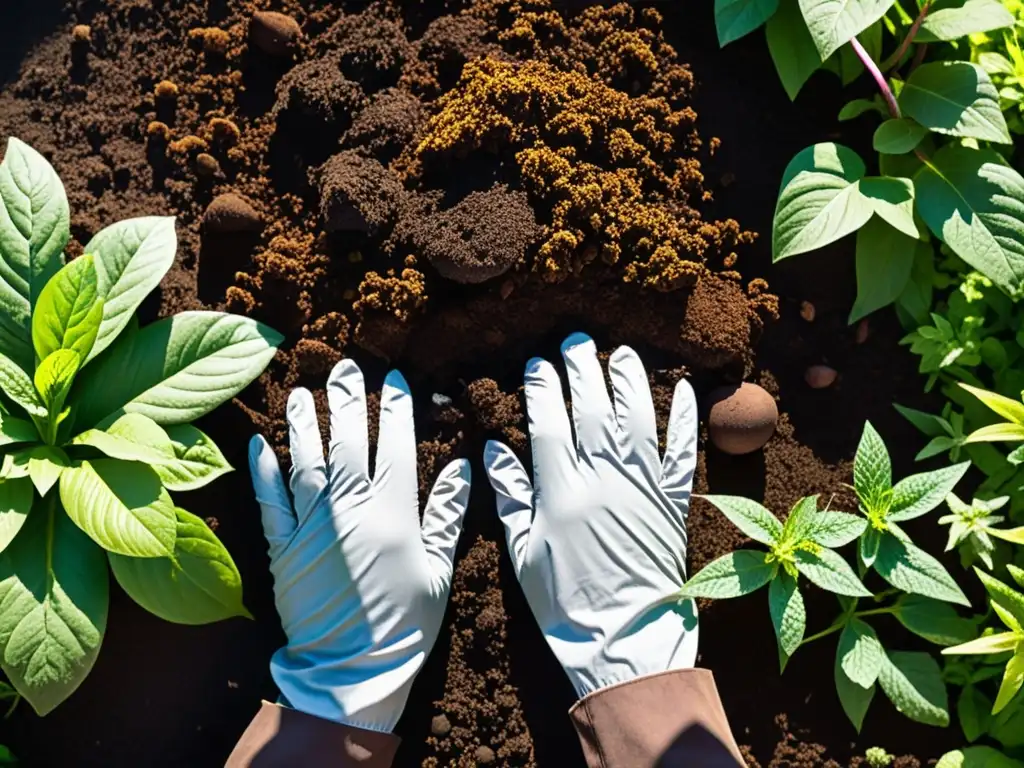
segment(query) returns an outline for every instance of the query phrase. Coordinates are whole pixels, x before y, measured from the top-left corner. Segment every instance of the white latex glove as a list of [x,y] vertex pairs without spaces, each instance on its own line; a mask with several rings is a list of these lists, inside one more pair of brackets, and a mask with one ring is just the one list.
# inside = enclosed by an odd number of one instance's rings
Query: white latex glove
[[307,389],[294,389],[288,402],[294,507],[290,500],[275,455],[261,436],[250,442],[250,467],[269,548],[277,608],[289,643],[272,656],[271,672],[287,704],[306,713],[360,728],[390,732],[399,720],[414,680],[437,638],[447,603],[456,548],[469,495],[470,469],[467,460],[452,461],[439,475],[420,523],[412,398],[404,378],[396,370],[388,374],[382,390],[379,438],[374,477],[369,476],[366,398],[362,373],[353,361],[343,360],[332,370],[327,385],[331,430],[329,460],[325,463],[313,398]]
[[635,351],[622,346],[611,355],[609,368],[614,400],[610,399],[592,339],[578,332],[566,339],[561,348],[568,369],[575,435],[572,431],[558,374],[551,364],[537,357],[526,364],[525,387],[534,469],[533,485],[519,460],[506,445],[491,441],[485,448],[485,463],[506,533],[515,571],[537,622],[580,697],[604,687],[645,675],[695,665],[698,637],[696,615],[692,602],[678,605],[676,594],[685,581],[686,521],[696,457],[698,416],[692,388],[684,379],[677,385],[671,410],[665,459],[659,459],[655,412],[644,368]]

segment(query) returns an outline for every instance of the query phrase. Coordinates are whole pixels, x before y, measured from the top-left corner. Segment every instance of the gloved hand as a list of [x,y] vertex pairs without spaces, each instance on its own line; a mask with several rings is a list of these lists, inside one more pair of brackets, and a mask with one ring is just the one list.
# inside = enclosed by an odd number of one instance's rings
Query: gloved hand
[[697,621],[692,602],[678,604],[676,594],[685,580],[686,523],[696,456],[698,416],[692,388],[684,379],[677,385],[671,410],[665,459],[659,459],[655,413],[644,367],[634,351],[622,346],[611,355],[609,368],[614,400],[610,399],[592,339],[577,332],[564,341],[561,349],[568,369],[575,436],[571,430],[558,373],[550,363],[535,357],[526,366],[525,387],[534,469],[533,485],[519,460],[506,445],[491,441],[485,448],[485,463],[506,533],[515,571],[537,622],[580,697],[604,687],[653,673],[694,666],[697,650]]
[[271,672],[287,705],[307,713],[360,728],[391,732],[402,714],[412,683],[437,638],[448,598],[455,551],[469,495],[470,469],[467,460],[452,461],[438,476],[420,525],[412,400],[405,380],[396,370],[388,374],[382,390],[379,437],[374,476],[369,475],[366,397],[362,372],[352,361],[344,360],[333,369],[327,384],[331,431],[329,460],[325,463],[313,398],[305,388],[292,391],[288,404],[294,507],[289,498],[275,455],[261,436],[250,442],[250,468],[268,542],[277,608],[289,643],[272,656]]

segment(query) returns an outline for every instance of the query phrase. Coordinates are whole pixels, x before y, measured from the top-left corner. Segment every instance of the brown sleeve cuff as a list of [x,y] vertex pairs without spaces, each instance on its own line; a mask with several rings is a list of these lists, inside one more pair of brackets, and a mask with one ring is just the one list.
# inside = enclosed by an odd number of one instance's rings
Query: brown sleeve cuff
[[244,733],[226,762],[225,768],[293,768],[298,765],[307,768],[348,768],[353,765],[362,768],[390,768],[401,739],[392,734],[365,730],[337,723],[264,701],[261,708]]
[[734,740],[711,672],[703,669],[685,669],[650,675],[599,690],[588,695],[572,707],[569,714],[578,733],[589,768],[732,768],[746,765]]

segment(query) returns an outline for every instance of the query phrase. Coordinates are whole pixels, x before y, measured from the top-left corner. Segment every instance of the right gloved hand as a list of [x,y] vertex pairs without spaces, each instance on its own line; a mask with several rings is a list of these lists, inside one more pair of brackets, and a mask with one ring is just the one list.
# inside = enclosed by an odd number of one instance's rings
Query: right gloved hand
[[515,571],[537,622],[580,697],[604,687],[654,673],[694,666],[698,637],[695,608],[690,600],[680,605],[676,594],[685,582],[686,523],[696,456],[698,414],[692,387],[683,379],[676,387],[670,415],[666,455],[660,460],[654,407],[644,368],[635,351],[622,346],[611,355],[609,368],[614,400],[609,397],[593,340],[577,332],[561,345],[570,384],[575,438],[570,426],[559,376],[551,363],[535,358],[526,365],[525,386],[534,468],[534,484],[510,448],[492,440],[485,448],[485,463],[506,533]]

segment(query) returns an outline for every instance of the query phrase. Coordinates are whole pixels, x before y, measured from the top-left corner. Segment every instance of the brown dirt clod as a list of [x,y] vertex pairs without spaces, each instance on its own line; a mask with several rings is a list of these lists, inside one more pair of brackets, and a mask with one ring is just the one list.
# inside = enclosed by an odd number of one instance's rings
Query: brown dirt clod
[[258,11],[253,16],[250,22],[249,29],[250,41],[258,49],[271,56],[282,57],[290,55],[296,47],[298,42],[302,35],[301,27],[295,19],[285,14],[274,11]]
[[215,198],[207,208],[203,216],[203,224],[205,231],[216,234],[223,233],[252,232],[261,230],[263,225],[260,216],[250,202],[240,195],[233,193],[224,193]]

